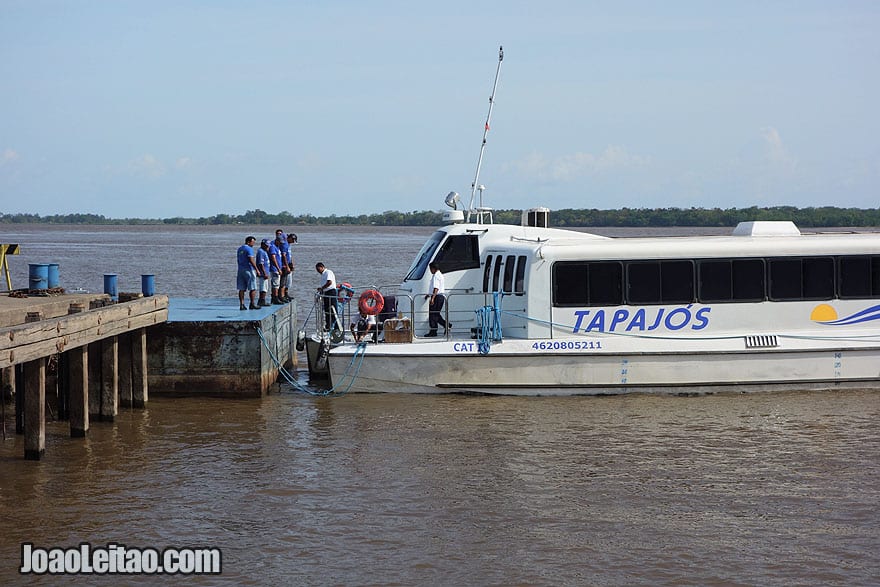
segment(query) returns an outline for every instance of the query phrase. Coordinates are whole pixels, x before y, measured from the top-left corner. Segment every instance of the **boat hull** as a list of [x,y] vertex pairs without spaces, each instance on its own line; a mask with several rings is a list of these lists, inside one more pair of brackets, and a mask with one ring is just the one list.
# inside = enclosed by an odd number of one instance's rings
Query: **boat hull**
[[880,388],[880,349],[872,347],[812,350],[708,351],[694,352],[582,353],[527,350],[529,343],[497,343],[487,355],[470,352],[448,352],[457,345],[474,343],[439,343],[400,345],[408,349],[387,349],[371,345],[360,356],[352,345],[331,351],[329,362],[331,381],[335,388],[344,387],[348,391],[382,393],[469,393],[532,396],[555,395],[603,395],[633,393],[696,394],[724,392],[755,392],[802,389]]

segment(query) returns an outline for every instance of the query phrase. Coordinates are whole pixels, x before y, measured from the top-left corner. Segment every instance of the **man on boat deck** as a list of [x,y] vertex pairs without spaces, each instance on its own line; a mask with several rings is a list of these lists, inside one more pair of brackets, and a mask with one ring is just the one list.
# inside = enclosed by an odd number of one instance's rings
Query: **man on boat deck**
[[[325,329],[329,331],[334,321],[331,308],[335,308],[336,301],[338,293],[335,275],[332,270],[328,269],[322,262],[318,262],[315,267],[317,272],[321,275],[321,280],[322,284],[317,290],[322,297],[325,323]],[[341,324],[339,327],[342,330]]]
[[430,294],[425,297],[430,298],[429,307],[429,332],[424,336],[429,337],[436,337],[438,324],[443,325],[447,333],[451,329],[452,325],[447,323],[441,314],[442,309],[445,301],[445,292],[444,277],[435,262],[429,263],[429,269],[432,274],[430,285]]
[[248,309],[244,301],[245,290],[249,292],[250,304],[250,309],[260,309],[256,304],[257,275],[258,271],[255,261],[255,253],[253,247],[256,240],[255,236],[247,236],[243,245],[240,246],[237,251],[237,284],[240,303],[240,310],[244,310]]
[[366,338],[374,336],[377,328],[377,319],[375,315],[370,315],[362,313],[359,313],[358,317],[352,319],[351,326],[351,332],[354,338],[355,342],[363,342]]

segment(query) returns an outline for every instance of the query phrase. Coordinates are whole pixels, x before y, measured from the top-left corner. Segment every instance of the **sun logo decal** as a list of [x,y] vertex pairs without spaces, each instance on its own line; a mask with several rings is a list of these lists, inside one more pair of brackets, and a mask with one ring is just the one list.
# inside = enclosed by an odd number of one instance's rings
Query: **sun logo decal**
[[831,306],[827,304],[820,304],[813,309],[809,318],[818,323],[826,325],[849,325],[876,320],[880,320],[880,305],[876,305],[843,317],[839,318],[836,310]]
[[814,308],[810,316],[810,320],[817,322],[830,322],[838,319],[838,314],[834,308],[827,304],[821,304]]

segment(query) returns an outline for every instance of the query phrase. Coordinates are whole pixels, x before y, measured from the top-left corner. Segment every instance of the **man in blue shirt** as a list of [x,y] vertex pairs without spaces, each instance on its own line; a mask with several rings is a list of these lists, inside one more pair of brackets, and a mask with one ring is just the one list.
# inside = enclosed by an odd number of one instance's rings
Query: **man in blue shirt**
[[271,303],[277,305],[284,304],[278,296],[280,284],[281,270],[281,255],[274,239],[269,241],[268,256],[269,254],[270,268],[271,290],[272,292]]
[[258,271],[255,260],[255,253],[253,247],[256,240],[254,236],[247,236],[243,245],[240,246],[237,251],[237,284],[240,303],[240,310],[245,310],[249,308],[245,306],[244,297],[245,291],[249,291],[250,305],[250,309],[260,309],[256,304],[256,291],[257,285],[256,280]]
[[270,273],[269,266],[270,264],[268,251],[269,247],[269,243],[268,239],[261,239],[260,248],[256,250],[256,263],[258,270],[259,284],[258,282],[259,295],[258,306],[262,307],[272,305],[265,299],[270,287]]
[[290,272],[289,269],[290,256],[289,245],[285,234],[282,229],[277,229],[275,233],[275,243],[280,253],[280,260],[281,272],[278,296],[280,301],[286,303],[292,301],[288,294],[288,280]]

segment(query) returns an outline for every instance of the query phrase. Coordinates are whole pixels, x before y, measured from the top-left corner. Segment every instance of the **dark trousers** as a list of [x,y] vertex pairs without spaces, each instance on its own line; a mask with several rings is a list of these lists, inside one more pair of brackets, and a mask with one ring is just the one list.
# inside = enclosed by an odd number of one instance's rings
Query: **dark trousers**
[[437,294],[434,298],[434,302],[429,305],[429,328],[430,332],[436,332],[437,330],[438,324],[443,326],[444,328],[448,328],[447,324],[441,313],[445,300],[445,296],[442,294]]
[[340,328],[334,321],[334,316],[331,308],[336,308],[337,294],[337,289],[328,289],[323,292],[323,307],[325,323],[325,329],[328,331],[335,327]]

